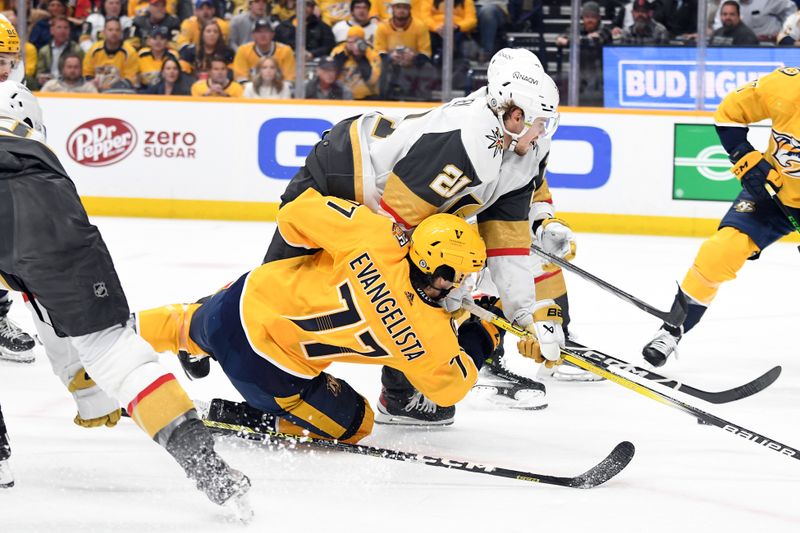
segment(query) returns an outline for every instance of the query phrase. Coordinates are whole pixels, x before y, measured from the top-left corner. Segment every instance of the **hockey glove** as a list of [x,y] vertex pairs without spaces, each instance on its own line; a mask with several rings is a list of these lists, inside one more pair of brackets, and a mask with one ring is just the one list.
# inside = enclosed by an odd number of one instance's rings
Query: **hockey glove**
[[544,219],[536,229],[536,238],[540,243],[543,250],[566,260],[570,261],[576,256],[576,244],[573,232],[567,223],[560,219],[554,218]]
[[541,300],[533,307],[533,322],[524,328],[534,335],[538,341],[538,356],[536,353],[537,349],[529,337],[518,342],[518,349],[522,355],[533,358],[538,363],[544,363],[547,368],[551,368],[561,362],[561,349],[564,345],[565,339],[562,327],[562,310],[553,300]]
[[734,165],[731,171],[741,182],[743,188],[749,192],[756,200],[769,201],[770,196],[765,187],[768,181],[776,193],[782,186],[782,176],[763,158],[763,154],[755,150],[750,143],[745,142],[735,148],[729,157]]
[[114,427],[120,419],[121,411],[116,401],[112,399],[93,381],[84,368],[80,367],[68,385],[68,390],[72,393],[78,408],[78,412],[74,420],[75,424],[87,428],[105,426]]
[[[484,362],[491,359],[494,353],[502,343],[505,332],[490,322],[484,321],[472,315],[458,327],[458,340],[461,347],[474,361],[479,370]],[[502,317],[502,310],[494,304],[500,301],[495,297],[485,296],[475,300],[476,304]]]

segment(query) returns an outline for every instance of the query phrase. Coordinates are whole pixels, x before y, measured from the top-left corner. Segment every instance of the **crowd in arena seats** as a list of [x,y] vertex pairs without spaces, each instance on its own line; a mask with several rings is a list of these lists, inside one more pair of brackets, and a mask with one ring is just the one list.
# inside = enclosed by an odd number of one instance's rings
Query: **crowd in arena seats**
[[[25,56],[27,85],[43,91],[159,94],[282,99],[294,97],[297,19],[296,0],[28,0]],[[307,0],[305,16],[305,94],[307,98],[334,99],[432,100],[440,87],[446,0]],[[591,0],[582,2],[579,33],[582,103],[602,105],[602,48],[611,45],[694,45],[697,41],[697,0]],[[507,44],[507,32],[542,32],[545,14],[569,10],[570,0],[454,0],[454,88],[468,90],[465,71],[485,64],[494,52]],[[705,39],[710,46],[800,46],[800,0],[709,0]],[[563,50],[569,46],[570,30],[547,35],[547,45]],[[0,0],[0,9],[14,22],[17,0]]]

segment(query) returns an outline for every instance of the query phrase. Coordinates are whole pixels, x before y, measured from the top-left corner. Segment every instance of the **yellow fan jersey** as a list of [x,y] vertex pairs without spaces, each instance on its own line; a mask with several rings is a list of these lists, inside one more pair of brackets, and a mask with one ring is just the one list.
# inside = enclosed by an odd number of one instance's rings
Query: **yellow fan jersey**
[[252,349],[270,362],[288,373],[302,377],[314,377],[335,361],[389,366],[403,372],[417,389],[438,405],[449,406],[461,400],[477,380],[477,369],[473,361],[460,347],[447,311],[420,299],[409,279],[408,240],[404,232],[388,218],[372,213],[367,207],[345,200],[323,196],[310,188],[295,200],[285,205],[278,214],[278,230],[289,244],[309,249],[310,255],[268,263],[252,271],[246,279],[239,306],[242,325]]
[[716,126],[746,126],[769,118],[772,122],[772,129],[768,147],[763,156],[783,176],[783,184],[778,194],[779,199],[786,205],[800,209],[800,69],[787,67],[775,71],[727,95],[718,107],[714,117]]

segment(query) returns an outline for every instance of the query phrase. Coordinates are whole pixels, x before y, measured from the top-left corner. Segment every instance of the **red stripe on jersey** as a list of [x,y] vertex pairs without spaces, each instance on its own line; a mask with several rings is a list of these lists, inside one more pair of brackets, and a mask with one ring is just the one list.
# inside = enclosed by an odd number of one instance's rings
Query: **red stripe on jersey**
[[554,271],[548,272],[545,273],[540,276],[534,278],[535,283],[537,283],[550,278],[560,273],[561,269],[559,268]]
[[165,383],[175,380],[174,374],[168,373],[158,378],[139,393],[127,406],[127,411],[129,414],[133,414],[134,410],[138,403]]
[[392,209],[385,203],[383,199],[380,199],[380,207],[385,211],[391,215],[393,219],[405,229],[410,229],[413,227],[401,217]]
[[487,249],[487,257],[510,256],[530,255],[530,248],[496,248],[494,249]]

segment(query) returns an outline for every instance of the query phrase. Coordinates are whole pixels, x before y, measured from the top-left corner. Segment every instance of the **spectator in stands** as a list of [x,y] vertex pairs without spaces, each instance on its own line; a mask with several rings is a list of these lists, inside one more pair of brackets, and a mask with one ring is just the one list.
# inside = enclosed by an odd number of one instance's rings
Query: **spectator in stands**
[[266,56],[261,58],[258,62],[256,67],[258,74],[249,82],[244,85],[244,98],[250,98],[279,99],[288,99],[292,98],[292,87],[291,83],[285,80],[277,62],[273,57]]
[[248,7],[247,11],[233,17],[230,22],[230,35],[229,44],[235,52],[241,46],[252,41],[252,34],[256,20],[264,18],[270,18],[270,7],[266,0],[248,0]]
[[59,76],[46,82],[41,89],[42,92],[61,92],[84,93],[98,93],[97,89],[94,84],[86,80],[81,74],[82,64],[82,60],[80,56],[70,52],[66,52],[59,57],[60,71]]
[[[127,0],[127,14],[132,20],[143,15],[147,15],[149,11],[149,6],[153,3],[149,0]],[[183,0],[165,0],[165,12],[176,17],[177,14],[177,6]]]
[[68,53],[77,54],[82,59],[83,55],[83,51],[77,42],[70,40],[70,24],[66,17],[61,14],[50,19],[50,23],[52,40],[39,50],[36,65],[36,87],[42,87],[45,83],[51,79],[58,78],[60,74],[59,61],[61,56]]
[[[411,0],[391,0],[391,7],[392,15],[388,21],[380,23],[375,34],[374,48],[380,53],[392,56],[394,61],[407,63],[419,60],[429,61],[431,57],[431,48],[430,35],[425,24],[421,21],[414,19],[411,14]],[[402,50],[404,58],[396,52]],[[424,58],[417,58],[420,54]]]
[[437,76],[434,68],[430,61],[431,53],[430,34],[425,23],[412,18],[410,0],[391,0],[391,18],[386,22],[382,22],[376,30],[374,47],[382,56],[381,76],[379,82],[381,98],[391,100],[411,99],[421,101],[430,100]]
[[179,61],[177,54],[172,50],[168,48],[170,33],[169,29],[164,26],[153,26],[150,31],[150,35],[147,40],[147,47],[143,48],[139,51],[139,85],[143,90],[155,83],[159,77],[165,60],[169,58]]
[[708,42],[710,46],[758,46],[758,38],[754,32],[744,23],[739,15],[739,3],[734,0],[726,0],[720,7],[720,17],[722,21],[722,27],[715,30]]
[[200,43],[181,47],[179,54],[183,70],[201,77],[209,72],[212,58],[217,57],[225,60],[230,67],[234,62],[234,53],[225,43],[222,37],[222,32],[217,18],[213,18],[203,23]]
[[216,20],[223,36],[223,40],[227,43],[229,32],[229,26],[228,22],[215,15],[215,4],[213,0],[196,0],[195,5],[195,15],[186,19],[181,23],[180,34],[178,37],[178,43],[179,48],[192,44],[199,44],[201,33],[201,28],[210,20]]
[[[602,47],[612,41],[610,30],[602,25],[600,6],[596,1],[590,1],[583,4],[581,10],[581,25],[579,30],[580,82],[579,96],[581,105],[594,106],[603,106],[602,58]],[[561,48],[569,46],[570,27],[566,33],[559,36],[555,39],[556,45]]]
[[758,46],[759,42],[758,38],[754,32],[741,21],[740,14],[740,7],[738,2],[734,0],[727,0],[722,3],[720,7],[720,14],[722,22],[722,26],[713,32],[709,40],[709,45],[716,46]]
[[176,43],[180,30],[180,20],[175,16],[167,12],[165,0],[148,0],[148,6],[146,12],[138,16],[133,20],[132,27],[132,36],[129,42],[134,48],[139,48],[145,45],[153,27],[158,26],[167,28],[169,35],[169,42]]
[[643,46],[666,44],[669,42],[669,34],[666,28],[661,24],[653,19],[653,4],[647,0],[634,0],[632,11],[634,23],[623,30],[620,41],[624,44],[631,44]]
[[[421,4],[418,9],[419,16],[429,29],[433,55],[435,57],[441,54],[444,34],[445,0],[419,0]],[[465,38],[477,27],[477,19],[474,0],[454,0],[453,19],[454,57],[461,57],[461,51]]]
[[350,18],[337,22],[332,28],[335,41],[338,44],[347,40],[347,32],[351,27],[356,26],[363,28],[365,35],[365,40],[371,44],[374,42],[374,34],[379,22],[374,18],[370,16],[371,4],[370,0],[352,0],[350,6]]
[[498,49],[497,42],[498,34],[500,30],[508,21],[508,0],[474,0],[478,22],[478,28],[481,49],[479,57],[479,62],[483,63],[487,62]]
[[103,33],[105,25],[105,21],[109,18],[116,18],[120,23],[122,30],[123,41],[128,38],[132,30],[133,20],[122,13],[122,0],[104,0],[102,7],[99,11],[91,13],[85,20],[80,38],[80,43],[84,51],[88,51],[90,47],[103,38]]
[[[317,16],[313,13],[315,5],[312,1],[307,0],[305,9],[306,33],[305,52],[306,60],[329,55],[335,43],[334,37],[330,26],[324,22]],[[275,28],[275,40],[289,46],[293,49],[295,48],[296,16],[294,16],[288,20],[282,22]]]
[[347,20],[350,15],[350,0],[306,0],[306,5],[316,5],[316,11],[319,15],[322,21],[327,25],[331,27],[341,21]]
[[783,46],[800,46],[800,11],[797,11],[796,13],[787,18],[781,31],[777,37],[777,44]]
[[271,10],[272,15],[276,17],[281,22],[289,19],[295,15],[296,9],[296,0],[277,0],[272,3]]
[[251,80],[258,74],[257,65],[261,57],[274,57],[285,79],[295,81],[295,58],[293,50],[287,45],[274,41],[275,32],[268,19],[259,19],[255,24],[253,32],[253,42],[243,44],[237,51],[233,62],[234,80],[241,82]]
[[365,41],[365,30],[359,26],[352,26],[347,32],[347,40],[334,48],[332,55],[336,64],[338,74],[337,78],[352,94],[354,99],[364,99],[378,96],[379,92],[378,84],[381,66],[381,56]]
[[[790,16],[796,11],[797,7],[792,0],[739,0],[740,8],[740,17],[743,23],[755,33],[760,41],[770,42],[774,43],[786,20]],[[721,14],[721,4],[715,16],[714,26],[715,30],[722,27]]]
[[192,96],[238,97],[243,96],[243,87],[238,83],[229,79],[228,74],[228,65],[225,59],[220,57],[213,57],[211,60],[211,66],[206,79],[201,79],[193,84],[191,90]]
[[49,16],[38,21],[32,26],[27,40],[32,43],[38,50],[51,41],[52,37],[50,30],[50,19],[57,16],[61,16],[66,17],[67,13],[67,4],[66,0],[49,0],[47,3],[47,12]]
[[697,15],[698,9],[697,0],[657,0],[654,2],[654,19],[664,25],[670,34],[676,40],[688,42],[697,40]]
[[347,100],[352,99],[352,93],[340,83],[337,80],[337,70],[335,62],[332,57],[322,57],[319,61],[314,78],[305,84],[305,98],[310,99]]
[[147,88],[145,92],[147,94],[188,96],[192,94],[192,86],[193,82],[190,76],[183,72],[179,63],[173,57],[169,56],[163,61],[160,74],[155,83]]
[[83,75],[88,79],[92,79],[99,92],[105,92],[110,90],[123,89],[126,82],[130,88],[136,87],[138,71],[138,56],[135,50],[127,44],[123,43],[122,28],[118,18],[106,18],[103,33],[103,40],[96,43],[87,51],[83,61]]

